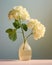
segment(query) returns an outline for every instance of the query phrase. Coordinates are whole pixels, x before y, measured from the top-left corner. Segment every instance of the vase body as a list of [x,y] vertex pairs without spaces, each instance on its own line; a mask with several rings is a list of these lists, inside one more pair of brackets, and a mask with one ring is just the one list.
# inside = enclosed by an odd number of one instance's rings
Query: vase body
[[27,40],[24,44],[23,42],[19,49],[19,59],[22,60],[27,61],[25,60],[30,60],[32,56],[32,50],[30,46],[27,42]]

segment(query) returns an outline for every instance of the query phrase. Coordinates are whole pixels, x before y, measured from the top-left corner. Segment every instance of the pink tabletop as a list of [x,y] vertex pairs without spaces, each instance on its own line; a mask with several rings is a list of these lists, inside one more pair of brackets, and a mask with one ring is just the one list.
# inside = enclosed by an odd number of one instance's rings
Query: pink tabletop
[[32,60],[26,61],[14,60],[0,60],[0,65],[52,65],[52,60]]

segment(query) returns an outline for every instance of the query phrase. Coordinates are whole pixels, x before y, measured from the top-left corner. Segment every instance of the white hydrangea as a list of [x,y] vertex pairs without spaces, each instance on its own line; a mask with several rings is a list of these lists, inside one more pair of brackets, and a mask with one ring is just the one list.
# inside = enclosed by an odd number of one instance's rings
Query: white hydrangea
[[30,16],[27,10],[25,10],[27,9],[22,7],[22,6],[15,6],[9,13],[9,15],[8,13],[9,19],[15,18],[13,19],[19,20],[19,18],[22,20],[29,20],[30,18]]
[[27,25],[30,29],[34,29],[33,28],[35,24],[35,21],[37,21],[37,19],[33,20],[35,19],[30,19]]
[[33,35],[35,40],[37,40],[41,38],[42,37],[44,37],[45,32],[45,28],[43,24],[42,24],[36,19],[31,19],[29,23],[28,22],[28,27],[32,29]]

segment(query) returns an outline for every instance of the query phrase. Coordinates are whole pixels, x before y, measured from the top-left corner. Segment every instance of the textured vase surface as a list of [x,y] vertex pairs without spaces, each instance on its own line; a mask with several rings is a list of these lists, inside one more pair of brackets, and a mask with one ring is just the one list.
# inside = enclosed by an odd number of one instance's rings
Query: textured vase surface
[[32,50],[30,46],[26,40],[25,45],[23,42],[19,49],[19,59],[22,60],[27,61],[25,60],[30,60],[32,56]]

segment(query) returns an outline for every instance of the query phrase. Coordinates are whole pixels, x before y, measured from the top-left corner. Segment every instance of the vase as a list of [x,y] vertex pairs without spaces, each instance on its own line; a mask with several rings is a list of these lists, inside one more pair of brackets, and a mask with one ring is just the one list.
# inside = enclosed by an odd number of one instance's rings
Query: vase
[[27,60],[31,60],[32,54],[32,50],[30,46],[27,41],[24,43],[23,42],[19,49],[19,60],[26,61]]

